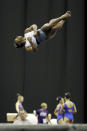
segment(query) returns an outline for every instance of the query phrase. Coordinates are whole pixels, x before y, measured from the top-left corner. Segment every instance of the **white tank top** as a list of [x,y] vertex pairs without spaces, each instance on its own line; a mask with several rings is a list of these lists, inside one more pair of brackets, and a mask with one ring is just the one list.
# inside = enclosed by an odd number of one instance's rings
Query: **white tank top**
[[25,47],[31,47],[31,43],[29,42],[27,38],[30,37],[32,38],[32,42],[37,46],[38,46],[37,43],[36,38],[34,36],[34,31],[30,31],[32,32],[29,32],[25,34],[24,35],[24,36],[26,39]]

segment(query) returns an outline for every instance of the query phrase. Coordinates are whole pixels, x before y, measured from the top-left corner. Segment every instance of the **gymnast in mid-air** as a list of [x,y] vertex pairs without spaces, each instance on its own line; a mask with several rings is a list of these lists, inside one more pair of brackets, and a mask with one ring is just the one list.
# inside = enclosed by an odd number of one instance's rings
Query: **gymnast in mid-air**
[[57,34],[55,33],[59,30],[58,29],[62,28],[62,27],[64,23],[67,18],[71,17],[71,12],[69,11],[68,10],[65,14],[58,18],[52,19],[49,21],[50,22],[45,24],[39,29],[37,29],[37,25],[35,24],[31,25],[30,27],[25,29],[24,32],[24,37],[22,36],[17,36],[14,41],[14,45],[16,48],[20,48],[25,47],[26,51],[37,51],[38,45],[46,41],[47,40],[48,40],[52,38]]

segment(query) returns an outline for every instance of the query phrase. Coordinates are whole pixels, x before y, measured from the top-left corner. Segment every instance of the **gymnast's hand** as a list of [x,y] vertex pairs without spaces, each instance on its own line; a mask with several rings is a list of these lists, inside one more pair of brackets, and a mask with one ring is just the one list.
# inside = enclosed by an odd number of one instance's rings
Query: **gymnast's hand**
[[26,51],[33,51],[32,47],[27,47],[29,46],[25,47]]
[[27,38],[30,43],[32,47],[32,49],[35,53],[37,50],[37,46],[32,42],[32,38],[30,37]]
[[34,37],[36,37],[38,33],[37,34],[37,30],[35,30],[34,33]]

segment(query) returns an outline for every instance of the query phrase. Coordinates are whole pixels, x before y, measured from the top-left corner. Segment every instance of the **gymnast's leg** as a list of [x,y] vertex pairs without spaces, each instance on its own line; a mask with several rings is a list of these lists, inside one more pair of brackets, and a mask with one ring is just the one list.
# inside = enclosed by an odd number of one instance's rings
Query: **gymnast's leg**
[[56,30],[61,29],[65,22],[66,21],[62,20],[56,24],[52,27],[52,30]]
[[41,28],[41,30],[47,30],[51,28],[56,25],[56,24],[62,20],[64,20],[70,17],[71,17],[71,12],[69,11],[68,10],[65,14],[58,18],[50,20],[50,22],[46,24],[44,24]]
[[60,30],[65,22],[66,21],[62,20],[59,22],[54,26],[49,30],[51,31],[48,31],[47,36],[48,40],[49,39],[53,38],[56,34],[56,33],[58,30],[59,28]]

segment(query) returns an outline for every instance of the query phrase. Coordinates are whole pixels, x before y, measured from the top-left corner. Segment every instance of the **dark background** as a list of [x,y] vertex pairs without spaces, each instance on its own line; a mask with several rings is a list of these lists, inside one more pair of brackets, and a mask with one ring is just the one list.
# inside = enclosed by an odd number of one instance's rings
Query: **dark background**
[[[56,96],[64,96],[64,92],[71,91],[72,99],[75,103],[77,107],[78,112],[75,118],[75,123],[82,123],[87,121],[87,115],[86,110],[87,108],[85,104],[86,100],[86,90],[84,82],[84,74],[85,70],[84,65],[85,61],[84,57],[85,51],[84,26],[85,28],[84,19],[85,15],[84,8],[85,3],[84,0],[0,0],[0,122],[6,122],[6,112],[15,112],[15,108],[16,96],[17,92],[21,93],[25,96],[24,106],[27,112],[31,112],[35,109],[39,108],[41,102],[48,102],[48,109],[52,114],[57,103],[55,102]],[[57,34],[55,38],[39,46],[39,50],[35,53],[30,53],[25,51],[25,49],[15,49],[13,45],[14,38],[18,35],[22,35],[25,28],[33,24],[37,24],[39,29],[44,23],[47,23],[50,19],[58,17],[66,12],[69,9],[72,13],[72,17],[67,21],[63,27]]]

